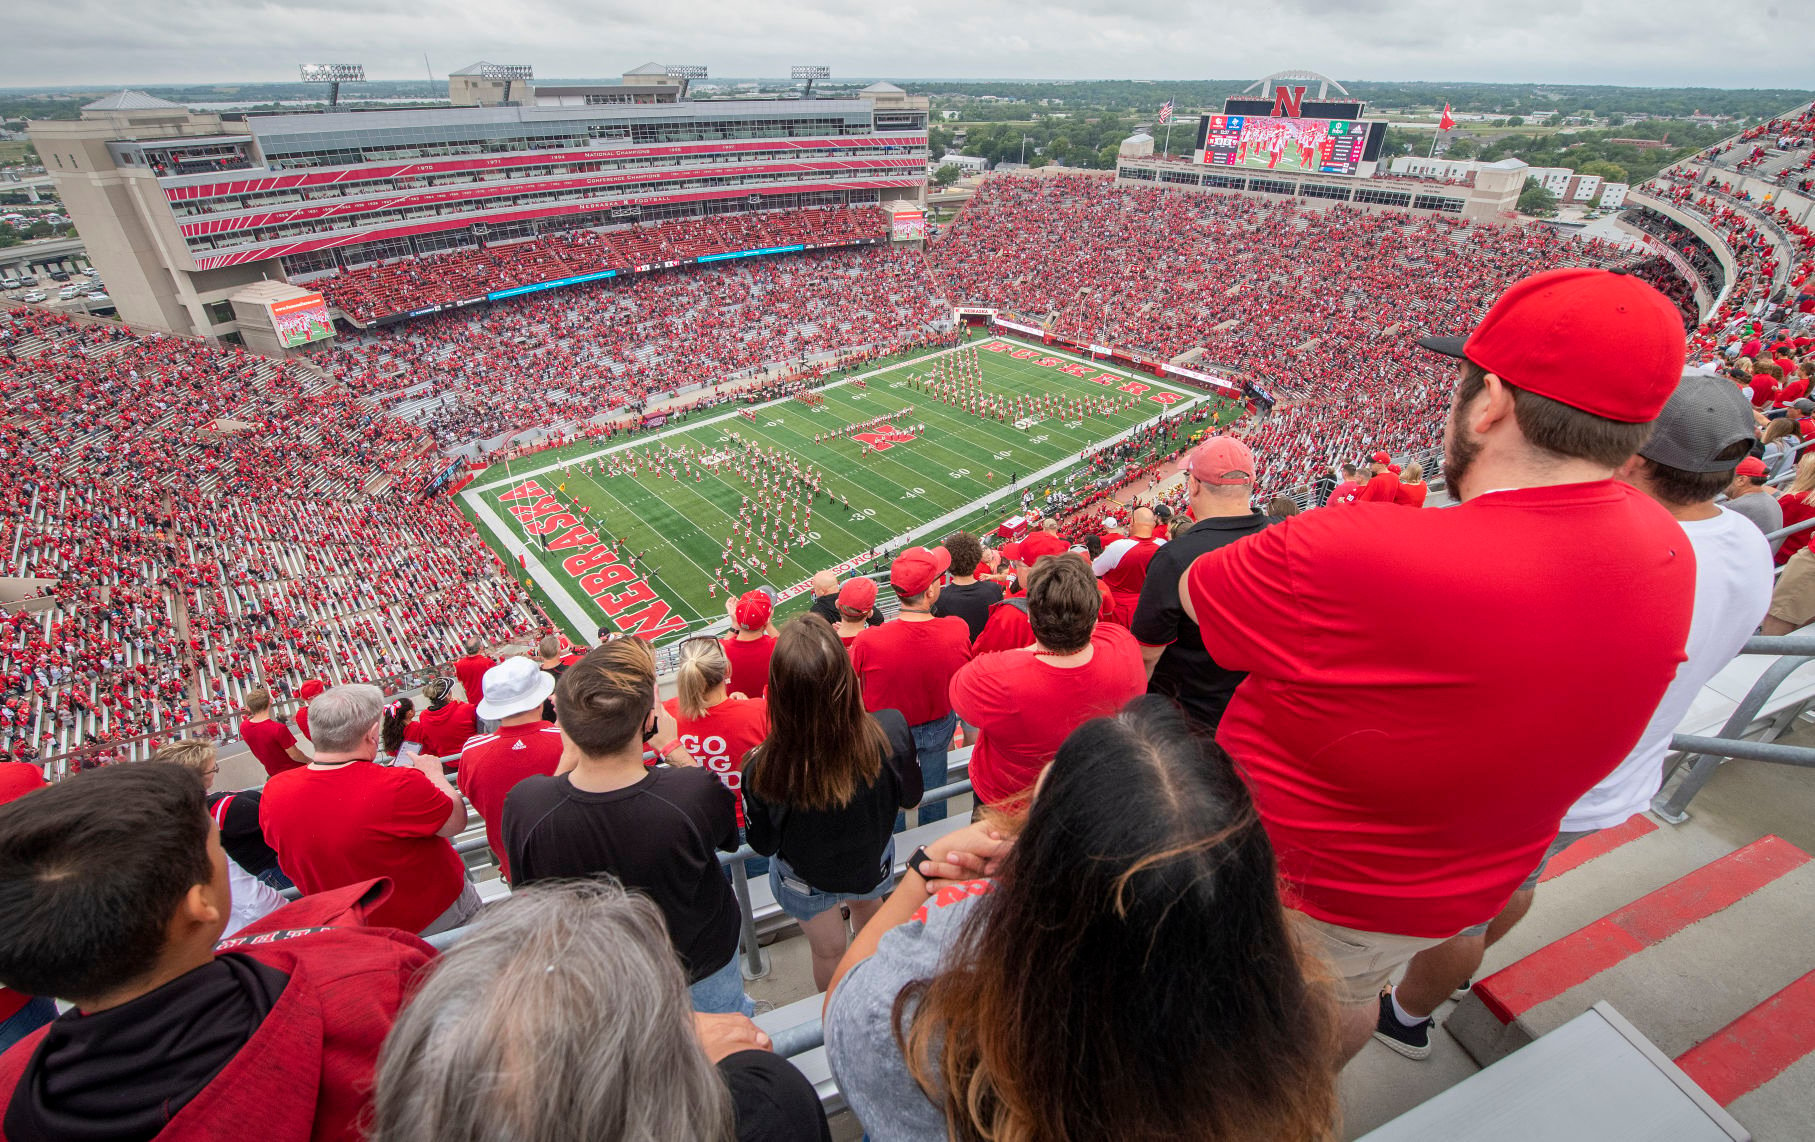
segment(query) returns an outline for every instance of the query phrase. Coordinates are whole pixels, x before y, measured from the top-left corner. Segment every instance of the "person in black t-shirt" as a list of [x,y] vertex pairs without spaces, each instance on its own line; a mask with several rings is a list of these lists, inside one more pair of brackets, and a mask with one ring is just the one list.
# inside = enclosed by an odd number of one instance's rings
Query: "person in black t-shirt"
[[1154,553],[1129,629],[1141,645],[1149,676],[1148,692],[1172,697],[1202,727],[1214,731],[1244,673],[1219,667],[1206,650],[1197,625],[1184,612],[1179,593],[1181,577],[1199,555],[1234,542],[1275,521],[1250,509],[1255,460],[1246,445],[1231,437],[1212,437],[1200,444],[1186,461],[1187,484],[1195,524]]
[[[385,1042],[376,1077],[371,1142],[432,1142],[451,1137],[535,1138],[541,1142],[585,1142],[630,1136],[770,1142],[830,1142],[830,1133],[814,1088],[788,1061],[772,1054],[770,1040],[745,1015],[688,1013],[682,981],[654,902],[608,881],[578,881],[527,887],[488,907],[460,940],[432,966]],[[461,1094],[480,1089],[485,1097],[474,1099]]]
[[[673,720],[656,701],[656,664],[646,641],[622,638],[600,647],[566,670],[557,689],[563,756],[554,776],[526,777],[506,795],[501,831],[514,886],[545,880],[611,874],[627,887],[648,894],[662,910],[674,948],[686,963],[697,1011],[752,1013],[736,960],[740,920],[735,898],[717,859],[717,851],[734,852],[739,848],[735,795],[685,751]],[[646,768],[642,759],[646,740],[666,764]]]
[[969,629],[973,644],[987,622],[990,607],[1004,597],[1003,587],[997,583],[979,580],[974,573],[982,560],[982,545],[976,537],[963,531],[953,533],[944,540],[944,546],[951,556],[951,582],[941,589],[933,608],[934,617],[956,616],[964,619]]
[[[826,619],[828,623],[835,624],[840,621],[838,599],[841,585],[836,575],[830,571],[823,571],[814,575],[810,581],[810,588],[813,593],[813,599],[809,611]],[[873,609],[865,621],[870,626],[880,625],[885,619]]]
[[746,757],[743,780],[748,841],[759,854],[776,856],[768,875],[778,905],[801,925],[811,948],[816,987],[823,990],[849,942],[842,907],[849,906],[852,928],[859,930],[893,888],[893,829],[897,812],[919,804],[923,785],[916,747],[904,716],[895,709],[866,713],[857,674],[837,635],[820,617],[808,614],[784,626],[772,655],[768,691],[769,737]]

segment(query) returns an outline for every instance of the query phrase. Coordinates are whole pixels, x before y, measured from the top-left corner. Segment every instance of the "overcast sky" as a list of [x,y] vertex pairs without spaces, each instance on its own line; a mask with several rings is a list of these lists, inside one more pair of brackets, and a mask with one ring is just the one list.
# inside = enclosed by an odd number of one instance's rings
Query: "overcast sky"
[[1815,40],[1815,0],[1249,0],[1243,3],[1164,4],[1151,0],[929,0],[859,4],[840,0],[203,0],[23,0],[10,6],[0,47],[0,84],[142,84],[295,79],[297,62],[358,62],[372,79],[423,78],[425,51],[436,77],[477,60],[530,64],[545,77],[608,77],[645,62],[706,64],[718,76],[783,76],[791,63],[828,63],[836,76],[1204,79],[1252,77],[1300,66],[1344,79],[1528,81],[1722,87],[1812,87],[1807,47]]

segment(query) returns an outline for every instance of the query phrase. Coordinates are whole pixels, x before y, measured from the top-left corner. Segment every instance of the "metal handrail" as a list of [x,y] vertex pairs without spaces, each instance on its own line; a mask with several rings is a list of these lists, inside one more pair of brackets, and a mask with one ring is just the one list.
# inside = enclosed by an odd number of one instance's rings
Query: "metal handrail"
[[1661,790],[1650,805],[1653,813],[1669,823],[1679,824],[1688,819],[1687,807],[1726,759],[1735,758],[1815,768],[1815,748],[1745,740],[1744,735],[1768,700],[1791,674],[1810,661],[1815,661],[1815,633],[1799,632],[1778,636],[1752,636],[1741,649],[1741,654],[1780,655],[1747,691],[1715,737],[1681,734],[1674,735],[1671,744],[1676,753],[1667,761],[1664,776],[1667,781],[1677,769],[1687,766],[1687,773],[1667,797]]

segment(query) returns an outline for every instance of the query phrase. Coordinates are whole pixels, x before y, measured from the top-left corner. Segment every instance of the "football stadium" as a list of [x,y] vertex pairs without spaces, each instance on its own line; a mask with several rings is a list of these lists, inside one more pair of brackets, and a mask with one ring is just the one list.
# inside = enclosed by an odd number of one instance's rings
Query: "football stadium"
[[[1114,170],[1009,163],[936,177],[941,107],[910,80],[815,92],[829,68],[797,66],[788,86],[707,87],[704,66],[645,64],[605,81],[538,80],[533,65],[478,62],[448,74],[445,101],[342,107],[360,65],[302,65],[323,105],[198,106],[127,88],[24,126],[84,251],[59,271],[104,276],[113,316],[15,291],[0,303],[0,912],[0,1133],[8,1138],[635,1139],[1804,1139],[1815,1137],[1815,632],[1815,103],[1783,109],[1640,180],[1435,155],[1455,122],[1446,103],[1425,159],[1397,157],[1388,116],[1316,71],[1277,71],[1213,105],[1159,116],[1115,147]],[[1594,217],[1538,220],[1520,202],[1536,185]]]

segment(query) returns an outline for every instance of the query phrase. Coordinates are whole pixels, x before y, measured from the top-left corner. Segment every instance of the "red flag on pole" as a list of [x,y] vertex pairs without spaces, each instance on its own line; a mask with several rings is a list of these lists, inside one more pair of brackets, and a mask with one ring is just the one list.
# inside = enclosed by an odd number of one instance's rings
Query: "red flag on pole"
[[1439,123],[1439,130],[1446,131],[1453,129],[1456,123],[1451,113],[1451,106],[1446,102]]

